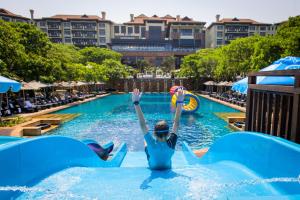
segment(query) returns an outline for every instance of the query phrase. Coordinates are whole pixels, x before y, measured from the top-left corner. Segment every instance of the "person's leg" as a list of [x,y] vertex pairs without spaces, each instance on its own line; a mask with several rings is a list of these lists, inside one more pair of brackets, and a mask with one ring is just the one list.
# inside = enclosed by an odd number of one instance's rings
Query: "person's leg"
[[194,150],[195,155],[200,158],[201,157],[206,153],[207,153],[208,149],[209,148],[205,148],[198,150]]

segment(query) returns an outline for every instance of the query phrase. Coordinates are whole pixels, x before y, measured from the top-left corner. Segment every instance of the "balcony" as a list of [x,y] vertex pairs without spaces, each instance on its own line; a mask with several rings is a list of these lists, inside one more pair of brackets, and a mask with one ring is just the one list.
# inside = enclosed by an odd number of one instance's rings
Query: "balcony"
[[96,38],[96,37],[95,33],[94,35],[80,34],[72,34],[72,37],[75,38]]
[[96,27],[94,26],[84,26],[83,29],[86,30],[96,30]]
[[60,34],[49,34],[48,32],[48,36],[52,38],[61,38],[63,36]]
[[84,27],[83,26],[73,25],[72,24],[72,29],[81,30],[83,30]]
[[62,27],[59,25],[48,25],[48,29],[60,29]]

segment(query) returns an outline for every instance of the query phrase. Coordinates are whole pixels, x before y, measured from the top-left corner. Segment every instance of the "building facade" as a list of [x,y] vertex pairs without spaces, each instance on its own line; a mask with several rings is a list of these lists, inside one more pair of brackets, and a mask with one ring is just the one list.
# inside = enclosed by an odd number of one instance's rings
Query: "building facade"
[[154,66],[160,66],[164,59],[168,57],[175,57],[175,67],[179,67],[184,56],[193,53],[202,48],[215,48],[227,44],[232,40],[238,38],[251,36],[257,34],[262,36],[275,34],[277,26],[282,23],[272,24],[258,22],[251,19],[229,18],[220,19],[220,15],[216,15],[216,21],[205,28],[206,22],[196,21],[188,17],[181,18],[178,14],[176,17],[168,15],[161,17],[154,15],[149,17],[143,14],[136,16],[130,14],[130,21],[119,24],[106,19],[106,12],[101,12],[100,16],[94,15],[55,15],[51,17],[45,17],[38,19],[34,19],[34,11],[30,10],[31,19],[13,13],[7,10],[0,8],[0,19],[12,22],[22,22],[34,24],[47,34],[51,41],[57,43],[73,44],[80,47],[89,46],[94,46],[110,48],[122,54],[123,56],[123,63],[133,66],[137,65],[138,60],[147,60]]
[[275,27],[271,24],[258,22],[251,19],[231,18],[225,18],[220,20],[220,15],[216,15],[216,21],[209,25],[206,31],[206,48],[215,48],[227,44],[232,40],[239,38],[251,36],[257,34],[262,36],[271,35],[275,34]]
[[165,58],[171,56],[175,57],[175,64],[177,67],[180,65],[181,59],[184,56],[194,52],[201,48],[205,48],[205,22],[195,21],[192,19],[187,17],[181,18],[179,15],[175,17],[168,15],[163,17],[159,17],[156,15],[149,17],[143,14],[136,17],[132,14],[130,16],[130,21],[122,24],[113,24],[113,31],[111,43],[111,48],[114,50],[123,54],[123,61],[128,64],[134,66],[138,60],[144,59],[149,61],[153,66],[159,66]]
[[[1,8],[0,9],[0,19],[5,20],[3,21],[14,22],[19,22],[30,23],[31,20],[28,18],[24,17],[20,15],[15,14],[5,9]],[[30,12],[32,12],[31,10]]]
[[47,34],[52,42],[59,43],[72,44],[80,47],[87,46],[92,46],[107,47],[110,42],[111,30],[111,26],[112,22],[106,19],[106,13],[102,11],[101,17],[94,15],[55,15],[55,16],[38,19],[35,19],[35,22],[38,27]]

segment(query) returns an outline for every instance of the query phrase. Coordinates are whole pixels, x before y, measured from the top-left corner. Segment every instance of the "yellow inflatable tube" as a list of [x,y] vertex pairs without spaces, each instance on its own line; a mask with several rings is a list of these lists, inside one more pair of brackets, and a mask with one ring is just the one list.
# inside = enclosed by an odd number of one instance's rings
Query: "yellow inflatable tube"
[[[193,113],[197,111],[199,107],[199,102],[200,104],[199,98],[195,95],[194,94],[187,91],[185,91],[185,102],[186,102],[187,99],[188,101],[187,103],[184,103],[183,108],[183,112],[188,113]],[[172,106],[172,107],[176,108],[176,103],[177,99],[176,95],[173,95],[172,98],[171,102]]]

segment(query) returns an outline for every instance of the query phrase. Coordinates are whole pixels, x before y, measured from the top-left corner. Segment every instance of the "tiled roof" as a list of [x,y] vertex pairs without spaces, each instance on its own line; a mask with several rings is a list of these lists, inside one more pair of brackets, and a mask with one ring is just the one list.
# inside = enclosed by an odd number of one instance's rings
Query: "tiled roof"
[[182,22],[189,23],[189,22],[194,23],[199,23],[199,21],[194,21],[193,19],[186,16],[187,17],[182,18],[181,17],[179,21],[176,20],[176,17],[172,17],[171,15],[167,15],[163,17],[160,17],[156,15],[154,15],[151,17],[147,17],[146,15],[142,14],[135,17],[134,17],[133,21],[130,21],[123,24],[145,24],[145,21],[150,20],[156,21],[154,20],[161,21],[165,21],[167,23],[177,22],[178,23]]
[[7,16],[21,18],[26,19],[30,19],[25,17],[24,17],[20,15],[17,15],[3,8],[0,8],[0,14],[6,15]]
[[251,19],[237,18],[225,18],[221,19],[218,23],[245,23],[258,24],[262,24],[256,21]]
[[59,15],[55,15],[51,17],[48,17],[54,19],[69,20],[102,20],[102,18],[96,15],[85,15],[87,14],[79,15],[63,15],[57,14]]
[[224,18],[218,21],[219,22],[214,22],[210,24],[208,28],[209,28],[214,25],[221,24],[227,24],[225,23],[232,24],[242,24],[240,23],[246,24],[261,25],[265,25],[269,23],[264,23],[258,22],[254,20],[245,18],[238,18],[234,17],[236,18]]

